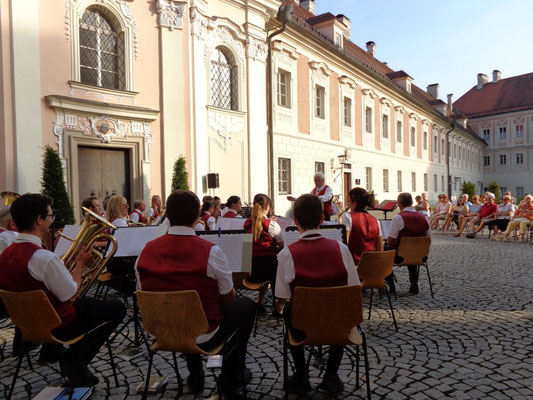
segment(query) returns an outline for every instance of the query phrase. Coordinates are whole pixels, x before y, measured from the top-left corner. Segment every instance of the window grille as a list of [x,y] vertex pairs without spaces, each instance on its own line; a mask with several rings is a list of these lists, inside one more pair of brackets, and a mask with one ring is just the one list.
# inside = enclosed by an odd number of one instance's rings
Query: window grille
[[291,194],[291,160],[287,158],[278,158],[278,188],[279,194]]
[[80,67],[80,81],[86,84],[120,90],[125,90],[124,43],[123,34],[120,30],[118,23],[112,14],[108,11],[99,7],[90,7],[84,12],[80,21],[79,33]]
[[401,121],[397,121],[397,142],[402,142],[402,133],[403,129],[402,127],[402,123]]
[[221,48],[216,48],[213,53],[211,60],[211,102],[214,107],[231,110],[237,110],[237,79],[236,72],[237,68],[230,62],[230,59]]
[[280,69],[278,72],[278,105],[289,108],[291,107],[290,100],[290,73],[286,71]]

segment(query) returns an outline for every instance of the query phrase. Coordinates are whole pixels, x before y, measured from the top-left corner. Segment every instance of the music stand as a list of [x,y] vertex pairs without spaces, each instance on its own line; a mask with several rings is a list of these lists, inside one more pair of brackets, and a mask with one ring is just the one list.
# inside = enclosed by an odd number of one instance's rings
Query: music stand
[[379,207],[372,208],[372,210],[385,212],[384,213],[384,219],[387,220],[387,213],[395,211],[397,207],[397,201],[393,200],[384,200],[377,206]]
[[[321,225],[318,230],[333,229],[339,229],[341,230],[341,234],[342,242],[347,245],[347,236],[346,229],[345,225],[341,224],[324,224],[326,225]],[[286,232],[291,232],[296,231],[299,229],[295,226],[289,226],[291,227],[286,227]]]

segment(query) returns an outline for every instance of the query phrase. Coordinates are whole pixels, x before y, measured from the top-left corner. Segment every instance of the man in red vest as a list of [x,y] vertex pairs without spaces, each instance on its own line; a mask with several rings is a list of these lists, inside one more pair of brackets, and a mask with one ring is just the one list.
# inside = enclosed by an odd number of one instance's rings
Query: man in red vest
[[[353,258],[348,247],[340,241],[324,238],[318,229],[324,220],[322,201],[316,196],[307,194],[299,197],[294,204],[294,221],[300,233],[300,237],[298,241],[284,248],[278,255],[278,266],[276,284],[276,295],[282,304],[287,300],[292,298],[294,288],[298,286],[311,287],[330,287],[360,284]],[[344,386],[337,373],[343,356],[343,346],[330,346],[327,368],[320,388],[330,393],[338,393],[343,391]],[[304,395],[311,390],[304,354],[303,346],[289,346],[294,362],[296,371],[289,381],[289,389],[300,395]],[[293,328],[291,324],[291,304],[287,303],[284,308],[283,313],[287,327],[295,337],[302,337],[302,332]]]
[[16,226],[12,218],[10,210],[10,206],[4,206],[0,211],[0,254],[15,241],[18,235]]
[[140,223],[145,224],[147,223],[147,219],[145,215],[145,211],[146,207],[144,201],[142,200],[135,200],[133,205],[134,209],[130,214],[130,221],[136,223]]
[[[210,350],[217,347],[231,337],[225,348],[223,359],[222,372],[223,381],[219,382],[228,399],[239,399],[236,389],[247,384],[252,378],[251,373],[245,366],[245,362],[248,340],[255,321],[256,305],[251,299],[245,298],[236,299],[231,272],[225,255],[219,247],[197,236],[194,229],[200,214],[200,203],[198,197],[190,191],[177,190],[168,197],[166,204],[166,213],[170,226],[167,234],[148,243],[139,257],[136,268],[142,291],[173,291],[194,290],[198,292],[209,326],[208,332],[198,337],[196,341],[200,348]],[[193,393],[197,394],[202,392],[204,387],[204,375],[202,361],[199,355],[185,354],[189,374],[188,383]]]
[[[15,242],[0,254],[0,290],[19,292],[37,290],[43,290],[61,319],[61,325],[52,332],[58,339],[66,341],[77,337],[99,326],[105,322],[109,323],[87,335],[83,347],[81,341],[73,345],[65,352],[55,346],[55,359],[59,358],[61,374],[67,377],[70,384],[77,387],[92,386],[98,383],[98,379],[88,370],[87,366],[124,317],[126,311],[123,303],[118,300],[98,300],[83,298],[73,304],[71,300],[76,293],[81,280],[83,266],[92,259],[92,249],[82,249],[78,255],[74,269],[70,273],[61,260],[54,253],[41,248],[41,243],[55,217],[51,210],[52,198],[39,194],[26,194],[19,197],[11,206],[11,212],[19,233]],[[50,351],[45,352],[45,358],[42,351],[52,346],[42,346],[40,362],[55,361]],[[21,333],[15,334],[14,349],[17,345]]]
[[[401,241],[401,237],[419,237],[430,236],[430,230],[427,218],[424,214],[419,212],[412,207],[413,203],[412,197],[410,193],[400,193],[396,201],[401,212],[392,219],[389,232],[387,239],[388,248],[392,249],[396,249]],[[417,266],[408,266],[410,283],[409,293],[414,294],[418,294],[418,275]],[[387,280],[394,293],[394,283],[392,277]]]
[[[315,172],[314,178],[315,188],[309,193],[312,195],[318,196],[321,201],[323,205],[323,213],[326,221],[330,221],[330,218],[333,213],[332,201],[333,197],[333,193],[332,188],[325,184],[325,177],[324,173],[320,172]],[[288,196],[287,199],[291,201],[295,201],[297,199],[292,196]]]

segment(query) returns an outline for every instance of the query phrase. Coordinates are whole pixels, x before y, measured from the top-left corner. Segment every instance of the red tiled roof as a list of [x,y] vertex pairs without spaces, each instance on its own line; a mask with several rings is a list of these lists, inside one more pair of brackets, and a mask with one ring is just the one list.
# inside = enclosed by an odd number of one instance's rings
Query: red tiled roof
[[496,83],[486,83],[482,89],[478,90],[476,85],[456,101],[453,104],[456,109],[470,118],[507,112],[529,109],[533,108],[533,73],[529,73],[523,75],[502,79]]
[[281,5],[284,7],[290,4],[294,4],[294,16],[301,19],[306,20],[313,17],[315,15],[297,4],[292,0],[284,0],[283,4]]
[[311,25],[315,25],[320,23],[323,22],[328,21],[332,19],[336,19],[336,17],[332,14],[328,12],[307,19],[306,22]]
[[345,37],[344,36],[343,48],[346,52],[354,57],[359,61],[366,66],[370,68],[374,71],[384,76],[389,73],[394,72],[391,68],[377,59],[369,53],[358,46]]
[[412,79],[413,79],[412,77],[408,75],[405,71],[401,70],[397,71],[396,71],[388,73],[386,75],[389,79],[394,80],[400,78],[408,77]]

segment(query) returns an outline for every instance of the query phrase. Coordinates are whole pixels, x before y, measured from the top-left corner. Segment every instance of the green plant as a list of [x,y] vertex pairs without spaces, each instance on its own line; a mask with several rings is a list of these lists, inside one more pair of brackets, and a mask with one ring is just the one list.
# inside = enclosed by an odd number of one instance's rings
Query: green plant
[[472,199],[473,196],[476,195],[476,186],[474,183],[466,181],[462,185],[462,192],[463,194],[467,194],[469,197],[469,199]]
[[189,190],[188,179],[188,173],[186,169],[186,158],[180,155],[178,159],[175,161],[174,165],[172,181],[171,188],[172,191],[179,190]]
[[495,202],[498,203],[501,197],[501,193],[500,188],[498,183],[494,181],[495,182],[491,182],[488,187],[488,191],[493,193],[495,196]]
[[53,209],[56,216],[54,226],[56,229],[60,229],[67,225],[71,225],[75,223],[75,219],[73,209],[68,195],[64,178],[64,170],[58,152],[49,146],[46,146],[43,158],[42,185],[42,193],[53,199]]

